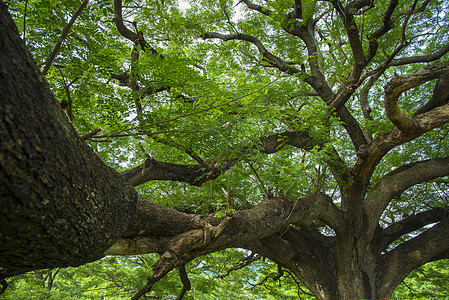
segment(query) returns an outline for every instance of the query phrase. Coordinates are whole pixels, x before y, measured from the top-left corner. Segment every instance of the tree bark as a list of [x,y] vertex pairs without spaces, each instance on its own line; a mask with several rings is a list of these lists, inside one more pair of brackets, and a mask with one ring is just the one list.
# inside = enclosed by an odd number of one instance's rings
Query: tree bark
[[0,81],[0,137],[0,254],[1,278],[38,268],[52,268],[58,266],[75,266],[98,259],[122,234],[135,213],[137,196],[133,188],[117,172],[106,166],[94,152],[81,140],[56,101],[30,54],[24,47],[16,27],[8,13],[5,4],[0,2]]

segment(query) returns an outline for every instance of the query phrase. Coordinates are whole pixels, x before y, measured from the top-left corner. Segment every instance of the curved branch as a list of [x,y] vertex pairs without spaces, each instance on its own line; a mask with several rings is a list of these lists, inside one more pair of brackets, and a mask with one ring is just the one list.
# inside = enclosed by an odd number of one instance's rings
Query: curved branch
[[449,239],[446,237],[449,236],[449,218],[446,218],[440,222],[416,237],[403,243],[383,256],[381,265],[385,270],[382,276],[383,277],[382,282],[389,282],[389,286],[381,286],[386,292],[381,294],[391,294],[393,289],[414,269],[430,261],[437,259],[443,255],[447,254],[449,247]]
[[[363,51],[361,40],[359,34],[357,25],[354,20],[353,13],[357,6],[358,5],[354,6],[354,1],[349,8],[345,8],[339,0],[333,0],[332,4],[337,12],[337,13],[341,15],[344,25],[347,30],[347,34],[349,42],[352,52],[354,56],[355,64],[355,68],[358,65],[366,65],[367,59]],[[363,1],[361,2],[367,2],[362,4],[368,5],[370,1]],[[364,66],[360,67],[363,69]]]
[[337,115],[343,123],[342,125],[347,131],[356,150],[357,151],[363,146],[367,144],[367,140],[358,122],[345,106],[343,106],[338,110]]
[[270,16],[270,18],[273,14],[270,10],[266,8],[259,5],[257,5],[248,0],[244,0],[240,1],[243,2],[248,8],[252,10],[257,11],[267,16]]
[[398,103],[398,99],[401,93],[410,89],[418,86],[426,82],[446,75],[449,71],[449,63],[445,63],[443,64],[435,64],[431,67],[425,68],[406,76],[399,76],[395,75],[389,83],[385,87],[385,97],[384,102],[386,114],[393,124],[402,131],[409,132],[417,131],[421,130],[421,125],[417,123],[400,110]]
[[199,37],[205,39],[209,39],[216,38],[220,39],[224,41],[235,40],[247,41],[255,45],[258,49],[261,55],[264,57],[277,68],[281,71],[291,75],[296,74],[305,74],[304,72],[290,65],[281,59],[269,52],[261,42],[256,38],[250,35],[238,33],[236,34],[226,34],[228,35],[223,34],[210,32],[211,33],[206,33]]
[[428,55],[418,56],[407,57],[405,58],[394,59],[390,62],[389,66],[397,66],[409,64],[418,63],[430,62],[435,61],[439,59],[444,55],[449,52],[449,42],[442,47],[440,49],[433,53]]
[[438,207],[408,217],[400,221],[393,224],[382,231],[380,239],[376,241],[374,247],[378,249],[378,253],[380,253],[386,249],[390,244],[400,237],[404,235],[420,229],[427,225],[435,223],[440,221],[448,217],[449,213],[448,209],[440,207]]
[[133,31],[128,29],[124,24],[123,20],[122,9],[123,5],[122,4],[122,0],[114,0],[114,22],[120,34],[129,40],[133,42],[139,39],[137,33],[133,32]]
[[413,115],[413,117],[418,115],[431,110],[439,106],[441,106],[449,102],[449,73],[447,75],[438,79],[435,85],[431,99],[426,103],[422,106],[417,109]]
[[449,175],[449,157],[437,158],[419,162],[412,163],[397,169],[391,172],[382,178],[369,192],[365,200],[365,214],[370,216],[371,223],[367,225],[367,232],[373,232],[377,226],[377,222],[385,209],[394,197],[396,197],[408,188],[417,184],[440,177]]
[[176,299],[176,300],[180,300],[184,298],[185,293],[191,289],[191,283],[188,277],[188,275],[185,268],[185,265],[182,265],[178,267],[181,283],[182,281],[183,286],[181,290]]
[[354,179],[358,181],[363,185],[366,186],[371,175],[375,167],[379,162],[383,156],[395,147],[401,145],[414,139],[433,129],[441,126],[449,122],[449,104],[445,104],[445,105],[435,108],[430,111],[421,114],[412,118],[413,124],[417,130],[405,132],[397,128],[385,133],[381,133],[369,144],[362,147],[358,150],[358,159],[352,170],[355,176]]

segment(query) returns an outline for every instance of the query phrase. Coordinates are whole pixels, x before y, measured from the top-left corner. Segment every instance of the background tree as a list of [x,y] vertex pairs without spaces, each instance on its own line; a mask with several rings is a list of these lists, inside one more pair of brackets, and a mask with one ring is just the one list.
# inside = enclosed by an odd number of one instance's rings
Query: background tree
[[[194,259],[227,248],[244,248],[272,260],[279,266],[276,275],[286,269],[318,299],[388,298],[411,271],[426,263],[447,258],[449,246],[446,193],[449,168],[446,125],[449,120],[448,5],[443,1],[296,1],[204,1],[184,2],[96,1],[79,3],[68,1],[7,1],[23,38],[21,42],[2,4],[1,62],[2,94],[0,126],[1,200],[1,229],[0,260],[2,280],[33,269],[75,266],[109,255],[161,253],[147,282],[133,297],[140,298],[171,270],[179,267],[182,286],[180,298],[190,287],[185,265]],[[57,103],[24,48],[25,43],[46,75]]]

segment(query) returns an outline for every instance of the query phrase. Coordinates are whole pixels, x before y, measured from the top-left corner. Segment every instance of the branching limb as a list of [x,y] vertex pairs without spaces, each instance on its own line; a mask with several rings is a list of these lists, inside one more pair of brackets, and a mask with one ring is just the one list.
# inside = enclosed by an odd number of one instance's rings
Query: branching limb
[[420,85],[428,81],[445,76],[449,73],[449,64],[445,63],[446,64],[435,64],[431,67],[425,68],[406,76],[394,76],[390,82],[385,87],[385,98],[384,102],[386,114],[387,116],[398,129],[407,133],[422,130],[422,125],[417,123],[400,110],[398,103],[398,98],[403,92]]
[[[324,142],[310,137],[307,132],[301,131],[291,132],[287,131],[282,133],[276,134],[261,138],[258,144],[244,147],[234,156],[224,160],[214,160],[210,163],[206,162],[199,157],[194,158],[200,163],[196,165],[184,165],[167,163],[158,161],[153,158],[149,158],[141,165],[128,170],[122,173],[132,186],[136,186],[151,180],[169,180],[185,182],[195,186],[200,186],[205,182],[215,179],[229,170],[242,159],[244,155],[256,150],[268,154],[278,152],[288,145],[309,151],[316,147],[323,150]],[[343,183],[350,175],[345,163],[339,156],[335,149],[331,148],[327,154],[331,157],[327,162],[328,163],[334,176],[339,183]]]
[[262,285],[269,279],[272,279],[273,281],[277,281],[284,275],[284,271],[282,267],[279,264],[278,266],[278,270],[276,273],[272,273],[264,277],[262,280],[255,284],[255,286]]
[[92,139],[92,137],[96,135],[102,131],[102,129],[100,128],[98,128],[94,130],[93,131],[86,134],[80,137],[83,140],[88,140]]
[[290,223],[307,228],[316,220],[321,220],[338,232],[344,230],[345,214],[337,208],[329,197],[321,193],[315,193],[299,199],[292,199],[284,197],[274,197],[261,203],[250,209],[238,211],[232,216],[219,219],[208,216],[192,215],[185,214],[144,199],[139,200],[137,214],[134,221],[129,226],[123,237],[103,254],[108,255],[125,255],[155,252],[160,253],[167,253],[165,259],[171,261],[176,261],[174,267],[178,266],[179,259],[175,259],[187,254],[198,255],[202,251],[207,253],[232,247],[241,247],[252,241],[256,241],[285,230]]
[[368,55],[367,55],[370,60],[376,55],[378,47],[378,43],[377,40],[388,32],[393,28],[394,22],[392,19],[393,14],[395,11],[398,5],[399,1],[397,0],[390,0],[389,6],[388,7],[383,17],[383,25],[374,32],[367,37],[369,41],[369,46]]
[[440,49],[433,53],[428,55],[418,56],[407,57],[405,58],[394,59],[390,62],[389,66],[397,66],[410,64],[417,63],[422,63],[435,61],[439,59],[444,55],[449,52],[449,42],[442,47]]
[[134,43],[136,41],[142,46],[142,50],[149,49],[153,55],[157,55],[161,59],[166,58],[156,50],[146,43],[142,32],[135,32],[127,28],[124,23],[122,11],[123,5],[121,0],[114,0],[114,22],[118,30],[121,35]]
[[137,40],[138,38],[137,33],[131,30],[126,27],[123,20],[122,9],[123,5],[122,4],[122,0],[114,0],[114,22],[120,34],[129,40],[133,42]]

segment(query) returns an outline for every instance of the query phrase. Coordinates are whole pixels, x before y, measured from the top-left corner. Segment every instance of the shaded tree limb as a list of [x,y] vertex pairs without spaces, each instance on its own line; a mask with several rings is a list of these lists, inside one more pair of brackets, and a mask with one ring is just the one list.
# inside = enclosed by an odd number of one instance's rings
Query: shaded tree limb
[[433,92],[431,99],[426,103],[415,111],[413,117],[428,111],[439,106],[449,103],[449,73],[439,78],[436,83]]
[[47,59],[45,63],[44,70],[43,68],[42,73],[45,77],[53,61],[59,52],[60,47],[67,36],[72,26],[85,7],[86,7],[89,1],[90,0],[84,0],[78,8],[67,25],[65,26],[59,39],[59,41],[55,46],[51,54],[50,55]]
[[[207,216],[185,214],[141,198],[138,204],[138,213],[136,217],[120,240],[103,254],[108,255],[122,255],[139,254],[152,252],[161,253],[169,251],[179,258],[184,254],[199,256],[203,250],[208,253],[232,247],[240,247],[250,242],[259,240],[282,231],[290,224],[307,227],[311,225],[315,220],[320,219],[338,232],[344,230],[344,213],[335,206],[329,197],[321,193],[315,193],[299,199],[292,199],[284,197],[274,197],[263,202],[248,210],[237,211],[233,216],[219,219]],[[173,216],[177,222],[170,225],[167,216]]]
[[142,32],[134,32],[126,27],[124,23],[122,11],[123,5],[121,0],[114,0],[114,22],[118,30],[121,35],[134,43],[138,42],[142,46],[142,50],[149,49],[153,55],[157,55],[160,59],[164,59],[165,57],[147,43],[144,38]]

